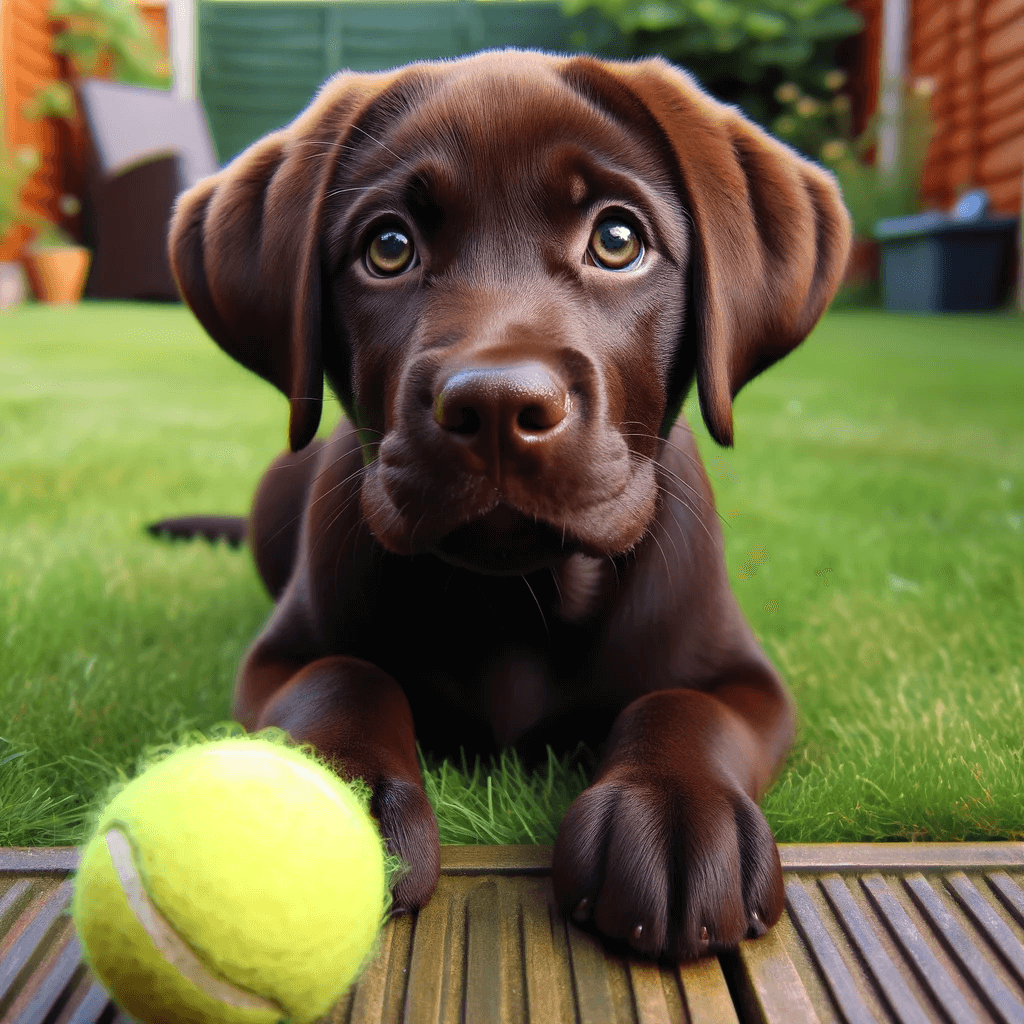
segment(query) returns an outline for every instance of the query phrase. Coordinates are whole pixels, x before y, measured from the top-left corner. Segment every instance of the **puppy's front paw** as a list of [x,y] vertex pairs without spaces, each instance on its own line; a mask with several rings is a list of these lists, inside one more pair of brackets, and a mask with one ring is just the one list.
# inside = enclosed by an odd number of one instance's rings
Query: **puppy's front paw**
[[402,913],[417,910],[428,902],[437,885],[440,871],[440,847],[437,821],[432,808],[422,788],[400,779],[381,780],[375,785],[371,809],[390,852],[400,857],[410,869],[393,888],[393,913]]
[[553,878],[556,897],[565,913],[581,924],[590,924],[607,937],[627,941],[635,950],[651,956],[682,960],[734,947],[744,938],[762,935],[781,915],[784,899],[781,865],[772,833],[757,805],[744,792],[708,778],[653,778],[638,771],[608,776],[585,790],[571,806],[562,823],[554,852]]

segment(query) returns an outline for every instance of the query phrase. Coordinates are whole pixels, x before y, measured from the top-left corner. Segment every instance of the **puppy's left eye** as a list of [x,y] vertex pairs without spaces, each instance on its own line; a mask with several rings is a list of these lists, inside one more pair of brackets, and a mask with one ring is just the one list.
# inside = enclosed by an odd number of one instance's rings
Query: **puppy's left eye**
[[643,253],[643,245],[639,235],[630,224],[620,218],[610,218],[599,222],[590,239],[590,254],[598,265],[611,270],[625,270],[638,262]]
[[414,253],[414,248],[412,242],[405,232],[398,228],[388,228],[374,237],[368,247],[366,255],[370,269],[381,275],[396,275],[411,266]]

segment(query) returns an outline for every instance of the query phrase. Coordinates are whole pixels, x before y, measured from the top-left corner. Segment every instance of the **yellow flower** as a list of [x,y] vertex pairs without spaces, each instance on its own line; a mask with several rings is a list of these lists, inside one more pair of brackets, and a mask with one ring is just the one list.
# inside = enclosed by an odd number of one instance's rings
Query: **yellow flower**
[[831,140],[823,145],[820,152],[823,160],[830,163],[838,161],[846,154],[847,148],[846,143],[841,140]]
[[15,157],[24,170],[35,170],[39,163],[39,154],[31,145],[23,145],[16,148]]
[[837,112],[846,112],[850,110],[851,106],[851,102],[848,96],[841,94],[833,98],[832,105],[833,110]]
[[789,82],[780,85],[776,90],[775,96],[779,103],[789,103],[793,102],[799,98],[801,94],[798,86],[795,83]]
[[824,75],[823,82],[826,87],[831,91],[836,91],[843,87],[847,80],[847,76],[844,71],[836,69],[828,72]]
[[79,213],[81,209],[81,204],[78,198],[71,194],[65,193],[58,199],[58,208],[62,215],[66,217],[73,217]]
[[812,116],[820,110],[820,103],[811,97],[800,97],[796,104],[795,108],[798,114],[803,117],[808,117]]
[[796,128],[796,122],[791,116],[782,116],[776,122],[775,127],[778,134],[785,136],[792,135]]

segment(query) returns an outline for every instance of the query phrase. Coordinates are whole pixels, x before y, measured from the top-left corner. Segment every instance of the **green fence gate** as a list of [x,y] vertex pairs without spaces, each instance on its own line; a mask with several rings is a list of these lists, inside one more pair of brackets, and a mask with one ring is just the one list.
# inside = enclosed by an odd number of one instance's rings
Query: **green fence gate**
[[379,71],[417,60],[455,57],[487,48],[506,46],[574,52],[584,48],[609,55],[622,53],[622,43],[612,25],[593,12],[567,19],[555,2],[471,0],[428,0],[367,2],[279,2],[227,0],[199,0],[198,11],[199,86],[219,160],[225,163],[257,138],[291,121],[308,103],[322,82],[337,70]]

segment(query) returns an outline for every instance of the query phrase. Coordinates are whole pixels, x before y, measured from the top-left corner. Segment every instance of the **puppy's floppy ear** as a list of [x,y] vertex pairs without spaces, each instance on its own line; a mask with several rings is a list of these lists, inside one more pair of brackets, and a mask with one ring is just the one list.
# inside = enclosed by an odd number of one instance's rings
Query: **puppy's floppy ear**
[[[693,289],[687,320],[696,337],[696,373],[701,409],[710,433],[720,445],[733,444],[732,400],[745,383],[796,347],[813,328],[838,287],[847,262],[851,236],[850,219],[833,176],[749,122],[737,109],[723,104],[704,93],[689,75],[658,58],[630,64],[604,64],[604,68],[629,87],[657,122],[675,156],[686,194],[683,198],[694,222]],[[677,393],[669,395],[667,422],[677,417],[689,380],[677,380]]]
[[209,334],[228,354],[281,390],[290,400],[289,440],[293,452],[305,447],[314,437],[320,420],[323,394],[321,245],[322,221],[336,162],[361,106],[379,90],[383,76],[346,75],[332,78],[291,125],[256,142],[222,170],[196,185],[179,199],[169,232],[170,260],[181,294]]

